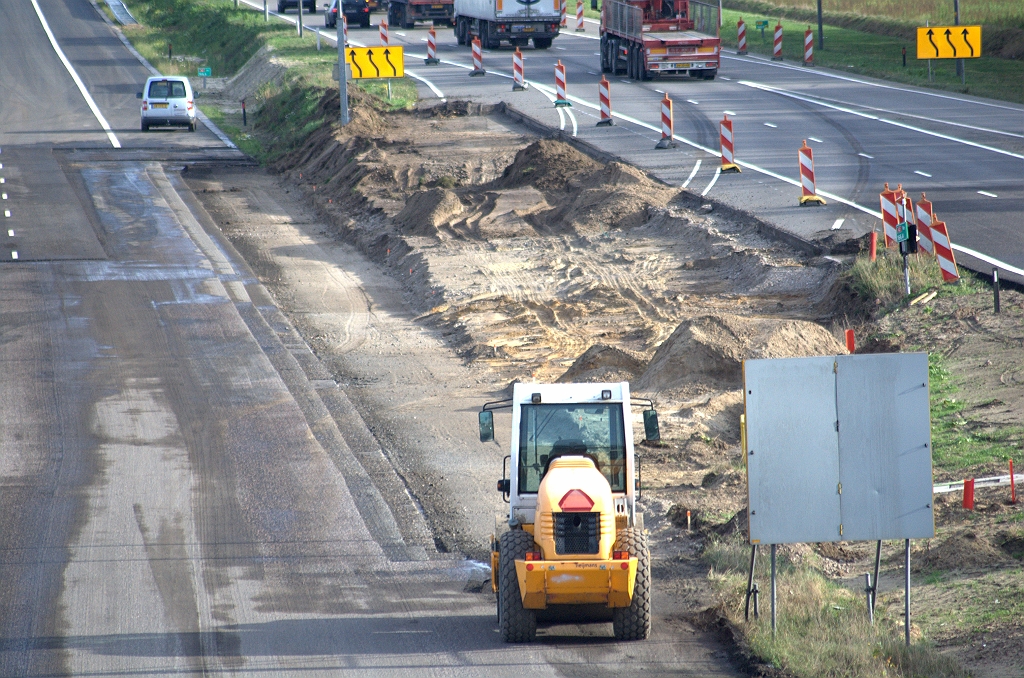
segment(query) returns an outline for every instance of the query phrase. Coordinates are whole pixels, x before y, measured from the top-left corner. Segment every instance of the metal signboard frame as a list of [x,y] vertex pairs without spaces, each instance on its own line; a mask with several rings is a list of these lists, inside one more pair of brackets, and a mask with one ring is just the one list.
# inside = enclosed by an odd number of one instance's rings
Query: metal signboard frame
[[931,499],[932,477],[927,357],[926,353],[861,355],[745,361],[744,386],[748,483],[749,538],[752,544],[767,544],[926,538],[935,536]]

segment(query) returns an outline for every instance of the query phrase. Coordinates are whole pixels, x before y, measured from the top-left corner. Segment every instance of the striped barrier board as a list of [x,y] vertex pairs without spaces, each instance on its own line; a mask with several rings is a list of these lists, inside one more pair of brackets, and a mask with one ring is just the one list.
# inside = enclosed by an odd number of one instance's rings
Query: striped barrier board
[[577,0],[576,11],[576,25],[575,32],[585,32],[584,23],[584,6],[582,0]]
[[883,229],[886,249],[893,246],[897,243],[897,233],[896,228],[898,221],[896,206],[897,191],[890,190],[888,183],[884,183],[884,189],[880,194],[880,202],[883,224]]
[[930,228],[936,257],[939,264],[944,282],[949,283],[958,282],[960,277],[957,268],[946,225],[933,214],[933,218]]
[[479,38],[474,38],[472,42],[472,55],[474,70],[469,73],[470,76],[480,76],[485,75],[486,72],[483,67],[482,46]]
[[932,219],[932,206],[931,202],[927,200],[923,192],[921,198],[917,203],[915,209],[917,219],[919,244],[929,255],[935,255],[930,226]]
[[655,148],[659,149],[677,148],[678,144],[674,140],[674,126],[673,103],[669,96],[665,94],[661,102],[661,138]]
[[554,103],[555,107],[570,107],[573,105],[568,100],[566,92],[566,78],[565,67],[559,59],[555,67],[556,99]]
[[783,29],[781,24],[777,24],[775,28],[774,37],[773,60],[783,60],[782,51]]
[[735,164],[734,153],[733,121],[729,120],[725,114],[720,124],[721,167],[721,172],[741,172],[740,168]]
[[738,54],[743,55],[747,55],[746,32],[746,25],[741,17],[737,23],[738,39]]
[[813,203],[821,205],[825,205],[826,201],[816,194],[816,188],[813,161],[813,152],[811,148],[807,146],[805,139],[803,145],[799,150],[798,154],[799,158],[799,166],[802,194],[800,198],[799,204],[803,206],[809,203]]
[[596,126],[610,126],[614,125],[614,121],[612,117],[610,97],[610,84],[603,75],[599,84],[600,114],[600,119]]
[[813,33],[809,28],[805,31],[804,48],[804,64],[808,66],[813,66]]
[[527,89],[524,76],[523,55],[517,46],[513,54],[513,91],[522,91]]
[[427,40],[427,56],[425,59],[425,64],[432,65],[439,64],[439,61],[436,56],[436,31],[431,27],[428,31]]
[[380,45],[385,47],[389,46],[389,28],[386,20],[382,20],[379,24],[379,31]]

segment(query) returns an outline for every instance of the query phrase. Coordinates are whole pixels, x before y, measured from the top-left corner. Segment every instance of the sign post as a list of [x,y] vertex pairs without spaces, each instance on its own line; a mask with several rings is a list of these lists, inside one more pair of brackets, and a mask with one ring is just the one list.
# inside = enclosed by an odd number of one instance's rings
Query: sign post
[[755,20],[755,28],[761,31],[762,42],[765,38],[764,31],[768,28],[769,24],[768,20]]
[[203,79],[203,88],[205,91],[207,84],[207,78],[211,77],[211,68],[208,67],[198,68],[197,75]]
[[344,30],[345,23],[344,20],[337,23],[337,35],[338,57],[337,68],[339,76],[340,104],[340,123],[343,127],[349,123],[349,114],[347,88],[347,78],[348,68],[345,57],[346,49]]

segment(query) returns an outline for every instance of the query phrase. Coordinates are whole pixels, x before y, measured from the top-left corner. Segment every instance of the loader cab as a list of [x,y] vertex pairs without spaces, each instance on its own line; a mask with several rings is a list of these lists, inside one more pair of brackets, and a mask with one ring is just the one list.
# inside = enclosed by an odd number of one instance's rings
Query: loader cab
[[[509,525],[532,525],[535,521],[538,487],[555,458],[571,456],[589,458],[608,482],[618,509],[626,513],[630,525],[634,524],[638,475],[635,461],[630,397],[628,382],[598,384],[514,384],[512,401],[499,403],[512,409],[510,452],[506,474],[498,485],[509,501]],[[659,436],[656,413],[649,406],[644,415],[646,440],[657,440]],[[486,405],[480,416],[481,441],[493,439],[493,415]]]

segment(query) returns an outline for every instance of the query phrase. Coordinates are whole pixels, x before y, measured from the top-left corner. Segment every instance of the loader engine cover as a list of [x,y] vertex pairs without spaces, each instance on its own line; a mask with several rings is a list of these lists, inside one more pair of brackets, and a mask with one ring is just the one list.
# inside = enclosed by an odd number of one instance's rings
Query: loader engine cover
[[615,510],[611,488],[606,478],[597,468],[593,459],[582,455],[576,456],[569,454],[552,458],[538,490],[536,540],[545,559],[564,559],[568,557],[579,560],[609,558],[616,535]]

